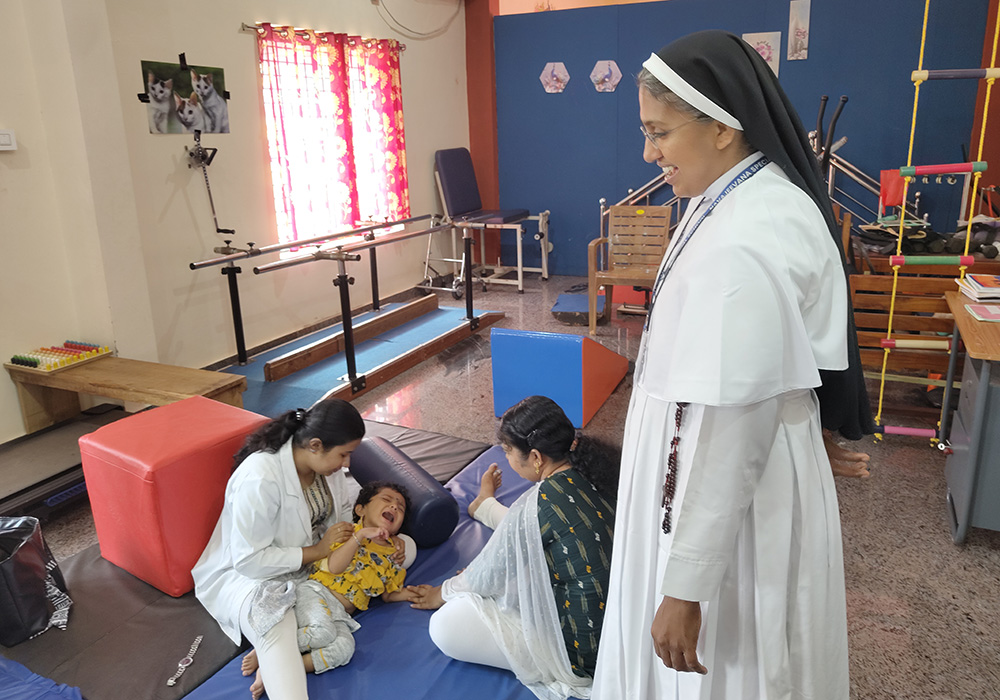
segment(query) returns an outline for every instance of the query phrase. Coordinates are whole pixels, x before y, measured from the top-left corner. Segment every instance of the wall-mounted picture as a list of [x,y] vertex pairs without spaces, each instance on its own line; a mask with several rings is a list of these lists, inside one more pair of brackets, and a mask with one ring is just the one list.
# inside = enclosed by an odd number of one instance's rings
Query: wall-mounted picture
[[591,80],[597,92],[614,92],[621,79],[622,75],[618,66],[614,60],[597,61],[590,75]]
[[781,32],[773,32],[745,33],[741,37],[760,54],[772,69],[777,78],[779,71],[780,50]]
[[810,19],[810,0],[791,0],[790,4],[787,56],[787,60],[804,60],[808,58],[809,23]]
[[153,134],[201,133],[230,133],[227,103],[225,99],[225,81],[223,68],[196,66],[182,66],[178,63],[140,61],[145,90],[149,131]]
[[548,62],[539,77],[544,89],[548,93],[559,93],[563,92],[570,79],[568,72],[562,62]]

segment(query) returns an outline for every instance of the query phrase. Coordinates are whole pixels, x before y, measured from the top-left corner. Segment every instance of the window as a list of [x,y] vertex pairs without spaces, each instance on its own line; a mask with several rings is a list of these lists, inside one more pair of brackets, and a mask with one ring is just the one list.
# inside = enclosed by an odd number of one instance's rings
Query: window
[[312,32],[263,24],[257,34],[264,106],[279,242],[290,242],[356,228],[364,222],[397,220],[410,216],[399,66],[400,44],[393,40],[373,40],[339,34]]

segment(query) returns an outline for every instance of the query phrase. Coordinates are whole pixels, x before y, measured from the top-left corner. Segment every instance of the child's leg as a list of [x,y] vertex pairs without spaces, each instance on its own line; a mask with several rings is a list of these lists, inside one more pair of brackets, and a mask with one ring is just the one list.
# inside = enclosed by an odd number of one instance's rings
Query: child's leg
[[[352,632],[345,623],[336,620],[331,626],[337,635],[328,646],[312,649],[309,653],[313,672],[318,674],[340,666],[346,665],[353,656],[355,649],[355,642]],[[310,664],[306,661],[307,669]]]
[[444,654],[458,660],[511,670],[506,657],[494,640],[492,634],[471,602],[466,597],[457,597],[447,602],[431,616],[429,623],[429,634],[432,640]]
[[321,584],[315,581],[307,581],[296,588],[296,608],[297,640],[299,651],[308,655],[304,658],[306,669],[319,673],[346,664],[353,656],[355,645],[352,633],[359,627],[335,597]]

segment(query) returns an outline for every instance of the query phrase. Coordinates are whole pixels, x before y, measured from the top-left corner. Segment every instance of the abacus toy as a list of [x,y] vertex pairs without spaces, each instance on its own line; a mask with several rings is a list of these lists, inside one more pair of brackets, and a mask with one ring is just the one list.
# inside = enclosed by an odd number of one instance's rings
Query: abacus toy
[[83,363],[111,353],[110,347],[75,341],[65,341],[62,345],[36,349],[30,352],[14,355],[10,360],[9,365],[44,372],[53,372]]

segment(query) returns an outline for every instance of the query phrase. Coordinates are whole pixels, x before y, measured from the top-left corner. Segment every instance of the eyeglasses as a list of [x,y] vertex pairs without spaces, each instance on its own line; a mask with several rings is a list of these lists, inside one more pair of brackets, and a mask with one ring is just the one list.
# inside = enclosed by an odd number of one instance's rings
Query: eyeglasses
[[696,119],[691,119],[669,130],[658,132],[649,132],[644,125],[640,125],[640,130],[644,136],[655,148],[659,148],[660,146],[659,142],[663,140],[685,125],[698,120]]

